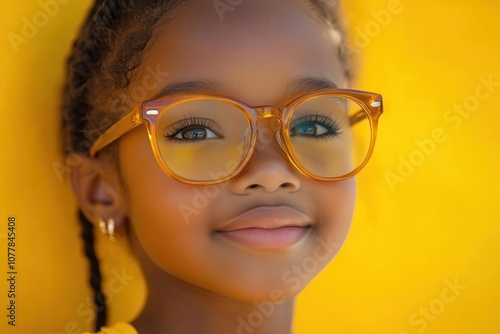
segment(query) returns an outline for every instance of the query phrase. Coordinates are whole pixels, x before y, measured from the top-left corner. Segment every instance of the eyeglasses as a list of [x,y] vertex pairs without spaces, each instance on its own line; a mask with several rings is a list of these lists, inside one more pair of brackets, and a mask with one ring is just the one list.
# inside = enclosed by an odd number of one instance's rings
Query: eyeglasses
[[[376,138],[378,120],[383,111],[382,98],[379,94],[347,89],[323,89],[307,93],[293,100],[286,106],[264,106],[252,107],[232,98],[206,94],[183,94],[167,96],[143,102],[100,136],[92,146],[90,156],[95,157],[97,153],[126,133],[142,123],[146,126],[154,155],[161,168],[169,175],[179,181],[189,184],[215,184],[229,180],[240,172],[250,160],[255,150],[262,149],[262,144],[271,144],[275,139],[293,165],[303,174],[313,179],[323,181],[340,181],[354,176],[366,165],[373,151]],[[265,127],[258,127],[257,122],[268,119]]]

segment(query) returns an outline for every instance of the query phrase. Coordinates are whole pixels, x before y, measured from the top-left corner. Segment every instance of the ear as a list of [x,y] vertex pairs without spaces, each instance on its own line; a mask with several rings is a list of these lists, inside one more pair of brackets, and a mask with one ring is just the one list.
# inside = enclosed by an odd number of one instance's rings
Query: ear
[[125,212],[124,199],[119,177],[114,169],[106,167],[106,163],[98,159],[83,156],[79,156],[78,159],[72,159],[79,161],[71,167],[71,182],[79,203],[80,209],[89,221],[96,225],[99,219],[107,220],[112,217],[115,221],[117,230],[124,224],[126,215]]

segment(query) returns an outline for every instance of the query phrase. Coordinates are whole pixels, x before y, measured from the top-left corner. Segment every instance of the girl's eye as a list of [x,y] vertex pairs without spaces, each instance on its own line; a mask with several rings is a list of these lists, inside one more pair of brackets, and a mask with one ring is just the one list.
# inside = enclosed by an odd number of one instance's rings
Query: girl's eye
[[186,128],[177,132],[173,137],[178,139],[185,140],[197,140],[210,139],[219,138],[214,132],[206,128],[198,126],[191,126],[193,127]]
[[323,138],[332,136],[336,136],[340,135],[340,126],[337,121],[333,120],[329,117],[317,115],[310,116],[306,116],[298,119],[293,122],[291,127],[289,131],[290,136],[297,136],[315,138]]
[[209,139],[215,139],[222,138],[221,132],[213,121],[203,118],[195,118],[193,117],[180,120],[166,127],[163,132],[164,137],[168,140],[177,141],[181,141],[186,143],[191,142],[201,141]]
[[325,127],[315,123],[311,122],[302,122],[293,127],[290,132],[290,135],[311,136],[323,135],[327,133],[329,131]]

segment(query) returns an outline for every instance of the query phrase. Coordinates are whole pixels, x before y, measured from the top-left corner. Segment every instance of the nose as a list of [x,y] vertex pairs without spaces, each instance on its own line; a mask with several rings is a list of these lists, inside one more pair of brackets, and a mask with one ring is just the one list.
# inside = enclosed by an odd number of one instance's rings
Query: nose
[[258,121],[258,138],[255,149],[252,156],[247,164],[241,172],[230,181],[230,189],[237,194],[248,194],[261,191],[266,192],[284,191],[287,192],[295,192],[301,188],[300,173],[289,160],[282,148],[275,130],[275,120],[269,119]]

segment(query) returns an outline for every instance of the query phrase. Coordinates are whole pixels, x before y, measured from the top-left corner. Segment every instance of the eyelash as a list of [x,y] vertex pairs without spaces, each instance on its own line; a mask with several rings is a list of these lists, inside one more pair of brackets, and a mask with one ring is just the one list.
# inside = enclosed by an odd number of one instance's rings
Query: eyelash
[[315,136],[304,136],[316,140],[326,139],[338,136],[343,133],[340,130],[341,126],[336,120],[332,120],[330,117],[317,114],[313,115],[308,115],[300,118],[294,121],[290,126],[290,130],[294,129],[297,125],[303,122],[309,122],[317,124],[323,127],[327,130],[326,134]]
[[219,131],[215,130],[213,124],[210,120],[201,118],[189,117],[176,122],[163,130],[163,135],[165,139],[173,141],[184,142],[193,142],[198,140],[183,140],[174,137],[182,131],[187,129],[191,127],[201,127],[206,129],[212,132],[216,135],[221,138],[223,137]]

